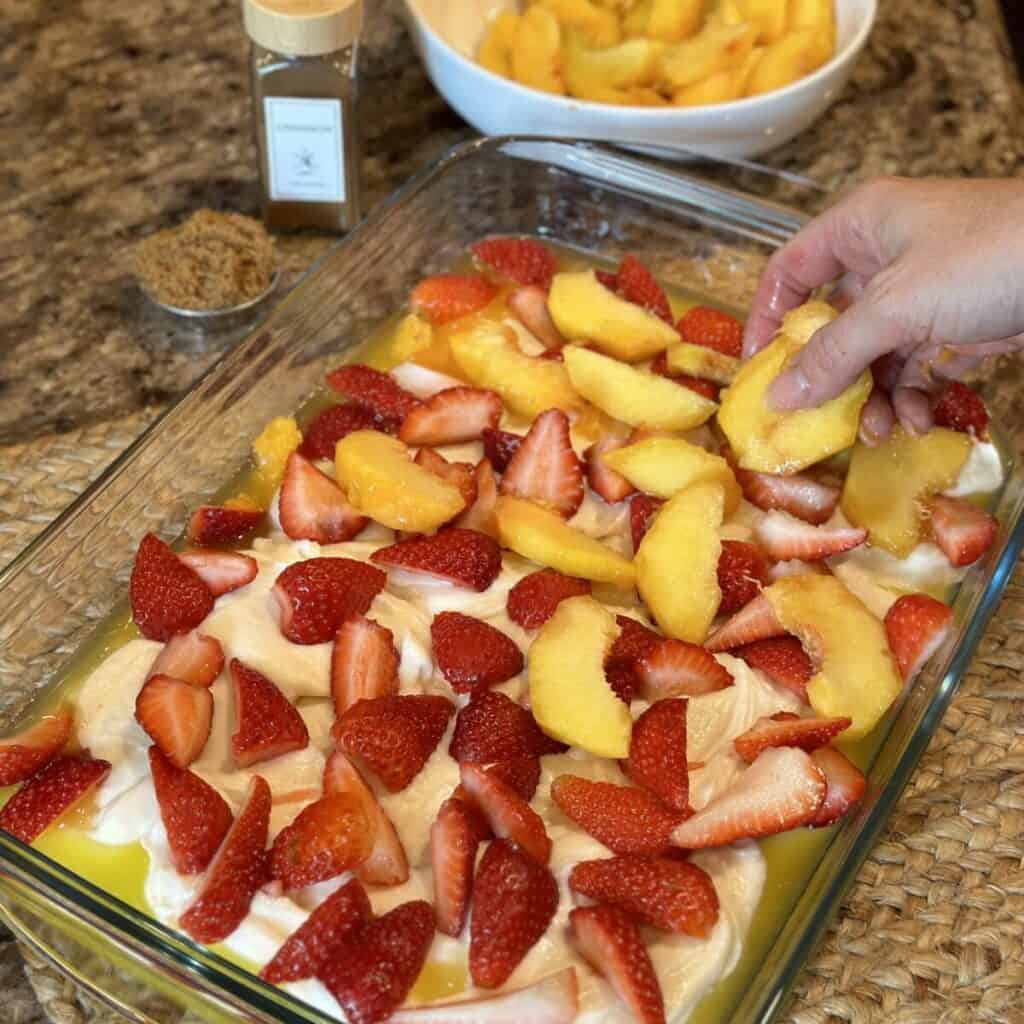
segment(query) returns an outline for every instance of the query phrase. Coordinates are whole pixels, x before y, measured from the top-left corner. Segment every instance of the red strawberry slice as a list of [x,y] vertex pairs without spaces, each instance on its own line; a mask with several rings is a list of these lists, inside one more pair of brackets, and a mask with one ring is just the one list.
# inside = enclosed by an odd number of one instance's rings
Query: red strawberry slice
[[931,505],[931,526],[935,542],[953,567],[963,567],[973,564],[986,552],[993,542],[998,526],[997,520],[985,511],[965,500],[946,497],[935,497]]
[[165,675],[188,682],[197,686],[210,686],[223,669],[224,661],[223,649],[217,639],[194,630],[189,633],[176,635],[167,642],[155,660],[149,671],[149,676]]
[[414,460],[416,464],[457,487],[463,499],[465,508],[469,509],[477,499],[477,485],[474,467],[468,463],[450,463],[431,448],[421,448]]
[[370,558],[376,564],[422,574],[479,592],[487,590],[501,572],[501,549],[493,538],[477,531],[457,528],[448,528],[430,536],[414,537],[377,550]]
[[166,832],[172,861],[177,872],[184,875],[197,874],[205,870],[212,860],[233,822],[232,810],[218,791],[190,770],[177,768],[153,745],[148,752],[151,775],[162,821]]
[[969,387],[961,382],[954,381],[949,383],[933,403],[933,417],[936,425],[982,438],[986,438],[988,432],[989,416],[981,397]]
[[469,387],[459,386],[440,391],[422,402],[411,411],[402,424],[398,436],[405,444],[413,446],[432,446],[463,443],[480,439],[484,430],[497,428],[503,408],[500,396],[493,391]]
[[667,851],[673,831],[683,819],[682,815],[669,809],[653,796],[642,789],[599,782],[567,774],[556,778],[551,787],[552,798],[561,810],[582,829],[618,854],[636,853],[659,854]]
[[664,699],[653,703],[634,723],[625,770],[631,780],[654,794],[668,807],[680,813],[689,812],[689,792],[687,754],[687,699]]
[[357,364],[339,367],[328,374],[326,379],[329,386],[353,405],[371,412],[379,424],[392,429],[396,428],[420,402],[416,397],[399,386],[390,374],[362,365]]
[[596,272],[599,281],[622,298],[643,308],[667,323],[672,324],[671,307],[665,294],[647,267],[631,254],[627,254],[622,260],[615,276],[601,270]]
[[215,506],[200,506],[193,514],[190,520],[187,538],[193,544],[216,546],[224,545],[240,541],[255,531],[261,521],[263,513],[257,510],[253,510]]
[[598,902],[612,904],[654,928],[705,939],[718,920],[719,903],[713,882],[705,871],[692,863],[675,858],[638,855],[623,855],[604,859],[580,862],[572,869],[568,880],[569,888]]
[[397,792],[408,786],[432,754],[444,733],[454,708],[446,698],[433,695],[398,695],[360,701],[341,714],[333,730],[342,749],[351,755],[362,758],[390,792]]
[[600,904],[595,906],[579,907],[570,912],[569,921],[573,937],[582,955],[608,982],[638,1024],[665,1024],[664,1001],[656,973],[637,926],[627,913],[614,906]]
[[206,583],[165,544],[151,532],[141,539],[131,576],[129,593],[133,619],[145,638],[164,642],[174,634],[187,632],[200,624],[213,608],[213,595]]
[[496,838],[512,840],[539,863],[546,864],[550,861],[552,844],[542,819],[513,788],[496,775],[475,764],[462,764],[461,769],[462,786],[485,817]]
[[551,250],[535,240],[526,238],[495,238],[484,240],[473,245],[471,251],[478,265],[483,269],[492,271],[500,278],[522,285],[533,285],[546,291],[550,286],[553,277],[557,270],[557,258]]
[[546,736],[540,729],[530,712],[499,692],[485,689],[475,693],[469,703],[459,711],[449,749],[450,756],[461,763],[488,764],[564,752],[567,748],[562,744]]
[[493,429],[485,429],[482,433],[485,456],[497,473],[503,473],[518,450],[523,440],[524,436],[501,430]]
[[197,942],[212,944],[227,938],[247,915],[255,892],[266,880],[266,848],[272,799],[269,787],[262,777],[253,775],[246,801],[217,852],[196,898],[179,920],[180,927]]
[[209,589],[214,598],[238,589],[252,581],[258,573],[258,564],[252,557],[236,552],[207,549],[187,549],[179,554],[179,559],[190,569],[197,574]]
[[784,635],[785,631],[778,620],[767,598],[762,593],[710,634],[705,646],[711,652],[724,651],[761,640]]
[[362,430],[374,429],[377,422],[370,408],[354,404],[343,404],[329,407],[321,411],[304,430],[302,443],[297,450],[299,455],[310,460],[328,460],[333,461],[337,442],[351,433]]
[[423,313],[435,325],[442,325],[480,310],[489,304],[498,293],[498,289],[480,274],[441,274],[421,280],[412,292],[410,303],[413,310]]
[[809,824],[816,816],[825,797],[826,787],[825,777],[806,752],[793,746],[766,749],[738,778],[735,782],[695,815],[678,825],[671,838],[673,844],[684,849],[698,849],[723,845],[745,838],[760,838]]
[[786,512],[776,510],[768,513],[754,525],[755,539],[768,556],[775,561],[785,561],[796,559],[812,562],[851,550],[863,544],[867,538],[867,531],[859,528],[831,528],[809,524]]
[[354,869],[358,878],[366,884],[391,886],[405,883],[409,877],[409,867],[405,850],[392,822],[356,768],[342,752],[335,751],[329,756],[325,766],[323,789],[325,795],[348,794],[357,799],[363,806],[373,835],[373,845],[367,858]]
[[941,602],[925,594],[902,595],[890,608],[884,621],[888,642],[904,681],[912,680],[923,666],[944,642],[949,633],[952,620],[952,610]]
[[807,702],[807,685],[814,674],[813,663],[797,637],[786,635],[765,639],[742,645],[732,650],[732,654],[766,675],[775,683],[790,691],[803,701]]
[[655,498],[645,494],[635,494],[630,501],[630,525],[634,554],[638,549],[656,514],[664,503],[662,499]]
[[467,916],[477,848],[481,839],[479,824],[474,811],[461,799],[449,799],[443,803],[431,828],[430,847],[438,931],[454,937],[461,933]]
[[791,713],[781,712],[768,717],[761,718],[746,732],[734,739],[735,750],[748,764],[754,762],[763,751],[772,747],[796,747],[809,752],[826,745],[851,725],[851,719],[847,717],[827,718],[803,718]]
[[341,625],[335,638],[331,662],[331,691],[336,716],[339,716],[360,700],[389,696],[397,693],[399,686],[398,672],[400,659],[391,631],[360,615],[351,618]]
[[817,814],[808,824],[812,827],[823,827],[835,823],[863,798],[867,785],[864,775],[847,757],[833,747],[827,746],[814,751],[811,755],[812,761],[825,777],[827,786],[825,798]]
[[475,500],[453,522],[453,526],[461,529],[474,530],[491,536],[497,539],[497,528],[496,509],[498,494],[498,483],[490,462],[485,457],[477,463],[474,472]]
[[356,942],[346,944],[345,955],[331,958],[319,973],[320,979],[338,1002],[348,1024],[377,1024],[391,1019],[393,1013],[405,1000],[424,964],[435,932],[434,912],[429,903],[418,900],[405,903],[373,921],[360,933]]
[[518,793],[524,800],[528,801],[532,799],[539,783],[541,772],[541,766],[538,758],[518,758],[513,760],[492,764],[487,769],[488,773],[497,777]]
[[640,662],[663,641],[661,636],[628,616],[618,615],[616,619],[620,632],[606,658],[604,667],[606,680],[618,697],[626,703],[630,703],[642,685]]
[[187,768],[202,752],[210,735],[214,702],[210,690],[166,675],[156,675],[147,679],[136,698],[135,716],[140,725],[171,763],[181,769]]
[[734,474],[747,500],[752,504],[766,511],[784,511],[808,523],[820,525],[828,521],[837,507],[840,496],[840,489],[820,483],[809,476],[798,474],[787,476],[759,473],[740,468],[730,459]]
[[490,843],[480,861],[474,885],[470,935],[469,968],[474,984],[483,988],[497,988],[504,984],[529,951],[544,934],[553,919],[559,900],[557,883],[549,870],[513,843],[499,839]]
[[354,879],[338,889],[317,906],[303,924],[290,936],[260,973],[262,979],[272,984],[280,984],[314,977],[351,944],[356,942],[373,919],[370,901],[361,883]]
[[686,342],[703,346],[736,358],[742,357],[743,324],[735,318],[718,310],[704,306],[698,306],[689,310],[678,322],[677,329]]
[[296,540],[311,540],[323,544],[341,543],[352,539],[368,525],[369,519],[355,511],[348,502],[344,493],[331,478],[324,474],[299,453],[293,451],[287,460],[279,494],[279,516],[282,530],[290,538]]
[[457,693],[466,693],[478,687],[492,686],[510,679],[523,671],[524,659],[519,647],[504,633],[485,622],[458,612],[445,611],[435,616],[431,626],[431,636],[434,659],[441,673]]
[[74,725],[74,715],[70,704],[63,702],[52,711],[18,733],[0,741],[0,786],[9,786],[23,781],[41,769],[61,751],[71,736]]
[[559,331],[552,318],[548,309],[546,288],[534,286],[523,286],[513,291],[507,300],[508,309],[533,336],[551,353],[559,353],[566,340]]
[[602,457],[605,453],[619,449],[627,444],[627,439],[607,435],[588,448],[584,454],[587,470],[587,478],[590,488],[607,503],[613,504],[624,500],[634,493],[635,489],[626,478],[605,464]]
[[386,574],[372,566],[350,559],[321,557],[295,563],[284,570],[277,578],[272,593],[278,609],[282,634],[293,643],[304,644],[325,643],[332,640],[343,622],[355,615],[364,615],[386,583]]
[[637,671],[640,682],[640,696],[651,701],[659,701],[670,697],[698,696],[734,685],[732,675],[704,647],[674,639],[659,640],[658,644],[637,661]]
[[718,580],[722,595],[718,613],[728,615],[738,611],[756,597],[762,587],[770,582],[769,564],[755,545],[735,540],[722,540],[721,553],[718,565]]
[[561,409],[549,409],[536,418],[501,478],[500,493],[529,499],[546,506],[566,519],[571,517],[579,508],[584,496],[583,470],[572,446],[569,419]]
[[297,710],[271,680],[234,658],[229,665],[234,691],[237,728],[231,739],[232,757],[237,767],[244,768],[307,747],[309,740],[308,731],[304,721]]
[[559,603],[568,597],[590,595],[592,587],[589,581],[566,576],[552,569],[544,569],[525,576],[510,589],[507,600],[507,612],[510,619],[526,629],[539,629],[554,613]]
[[49,827],[107,777],[111,768],[110,763],[102,760],[61,755],[51,760],[37,773],[31,776],[0,810],[0,829],[27,844],[31,843]]

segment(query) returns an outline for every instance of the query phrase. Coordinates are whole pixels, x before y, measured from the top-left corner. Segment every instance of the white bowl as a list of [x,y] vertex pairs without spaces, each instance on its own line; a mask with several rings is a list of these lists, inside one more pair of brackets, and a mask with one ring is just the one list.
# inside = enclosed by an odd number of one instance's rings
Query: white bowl
[[751,157],[781,145],[812,124],[839,95],[870,32],[877,14],[877,0],[837,0],[837,51],[831,60],[812,74],[775,92],[721,104],[686,108],[654,108],[600,104],[555,96],[525,87],[487,71],[473,60],[486,25],[498,10],[517,7],[514,0],[405,0],[413,38],[434,85],[462,117],[484,134],[521,134],[588,139],[656,149],[667,155],[685,156],[686,152],[729,158]]

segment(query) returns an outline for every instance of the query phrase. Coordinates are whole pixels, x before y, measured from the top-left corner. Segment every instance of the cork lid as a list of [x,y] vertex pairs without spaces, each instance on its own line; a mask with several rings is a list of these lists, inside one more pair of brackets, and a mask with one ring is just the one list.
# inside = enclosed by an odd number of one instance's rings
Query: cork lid
[[325,54],[344,48],[355,40],[361,28],[363,4],[362,0],[242,0],[244,27],[250,38],[261,46],[277,53],[299,56],[309,56]]

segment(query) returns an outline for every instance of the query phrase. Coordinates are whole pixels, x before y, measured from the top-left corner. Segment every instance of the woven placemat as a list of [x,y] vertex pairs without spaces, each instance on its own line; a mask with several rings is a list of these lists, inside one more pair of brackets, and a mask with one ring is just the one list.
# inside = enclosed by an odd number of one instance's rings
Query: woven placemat
[[[861,872],[827,938],[803,974],[783,1019],[794,1024],[837,1022],[903,1024],[1024,1023],[1024,680],[1024,569],[1020,565],[967,678],[875,850]],[[0,561],[12,557],[153,418],[156,410],[0,451]],[[0,946],[0,979],[5,1005],[0,1018],[13,1024],[119,1024],[121,1019],[99,1005],[28,951],[24,951],[26,975],[42,1013],[17,978],[10,941]],[[1004,422],[1015,423],[1016,388],[1002,387]]]

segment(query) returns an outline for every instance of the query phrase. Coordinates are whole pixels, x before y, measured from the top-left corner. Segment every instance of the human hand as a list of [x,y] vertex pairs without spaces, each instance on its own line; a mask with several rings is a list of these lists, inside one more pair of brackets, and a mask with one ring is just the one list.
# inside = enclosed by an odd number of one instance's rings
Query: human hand
[[965,375],[985,357],[1024,349],[1024,182],[882,179],[861,187],[813,221],[772,257],[762,278],[745,331],[744,356],[748,358],[771,340],[785,313],[806,301],[814,290],[830,282],[838,282],[830,300],[843,311],[837,319],[817,332],[768,391],[768,402],[780,410],[814,407],[842,392],[866,367],[873,367],[876,386],[861,416],[861,437],[869,445],[887,438],[897,418],[910,433],[922,433],[933,425],[929,392]]

